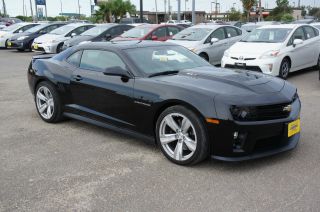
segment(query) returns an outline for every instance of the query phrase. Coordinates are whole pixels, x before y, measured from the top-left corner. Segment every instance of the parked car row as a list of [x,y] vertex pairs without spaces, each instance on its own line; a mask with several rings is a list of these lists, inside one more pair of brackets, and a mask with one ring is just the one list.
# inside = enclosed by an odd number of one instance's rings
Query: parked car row
[[320,41],[319,30],[315,27],[320,27],[320,23],[304,24],[278,24],[274,22],[266,22],[252,23],[243,25],[241,29],[230,24],[217,23],[201,24],[186,28],[180,26],[175,24],[141,24],[137,26],[122,24],[103,24],[97,25],[85,23],[77,23],[67,24],[62,22],[35,24],[37,23],[19,23],[6,28],[0,32],[0,47],[11,48],[15,48],[21,51],[30,50],[48,53],[58,53],[76,45],[90,42],[144,40],[165,41],[181,45],[187,48],[200,56],[213,65],[221,65],[221,67],[243,69],[261,72],[286,79],[289,73],[309,67],[314,66],[320,67]]

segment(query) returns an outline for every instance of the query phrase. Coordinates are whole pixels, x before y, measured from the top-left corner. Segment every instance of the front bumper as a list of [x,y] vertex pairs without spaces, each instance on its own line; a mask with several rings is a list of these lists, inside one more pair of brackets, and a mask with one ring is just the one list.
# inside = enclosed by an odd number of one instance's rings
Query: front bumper
[[[241,161],[259,158],[269,156],[294,149],[297,145],[300,137],[300,132],[288,138],[288,124],[300,118],[301,104],[299,98],[292,103],[292,110],[288,118],[283,119],[264,121],[247,122],[231,121],[221,121],[219,125],[208,125],[210,140],[214,141],[211,147],[211,158],[224,161]],[[241,148],[235,146],[236,141],[234,137],[235,133],[236,132],[244,137],[243,138],[240,143]]]
[[31,47],[33,51],[49,53],[56,53],[57,48],[58,44],[54,43],[41,43],[33,42],[32,47]]
[[[257,59],[251,60],[240,60],[234,59],[230,57],[225,57],[225,55],[222,59],[221,63],[221,67],[228,68],[241,68],[249,70],[256,71],[275,76],[278,76],[281,62],[282,61],[278,59],[280,58]],[[235,64],[244,64],[246,65],[242,67]]]
[[17,40],[13,41],[9,40],[7,44],[7,47],[13,49],[24,49],[28,48],[26,46],[27,44],[23,41],[19,41]]
[[5,38],[0,38],[0,48],[2,48],[6,47],[6,45],[7,39]]

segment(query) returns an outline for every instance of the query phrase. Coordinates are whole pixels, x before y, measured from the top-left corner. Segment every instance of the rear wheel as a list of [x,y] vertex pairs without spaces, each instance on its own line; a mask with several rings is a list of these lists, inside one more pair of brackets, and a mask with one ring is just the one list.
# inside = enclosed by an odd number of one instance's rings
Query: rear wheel
[[281,77],[283,79],[287,79],[288,76],[290,71],[290,62],[288,58],[284,58],[282,62],[281,63],[279,73],[279,77]]
[[8,38],[5,42],[5,49],[9,48],[8,47]]
[[205,159],[208,155],[209,150],[208,147],[208,141],[205,128],[202,120],[195,113],[188,109],[182,106],[174,106],[165,110],[159,117],[157,121],[156,130],[156,134],[158,143],[164,155],[171,161],[177,164],[182,165],[195,164]]
[[55,123],[61,121],[63,117],[62,114],[62,107],[60,99],[58,94],[56,90],[52,84],[48,82],[44,81],[39,83],[36,89],[35,96],[35,102],[37,110],[41,118],[45,121],[51,123]]

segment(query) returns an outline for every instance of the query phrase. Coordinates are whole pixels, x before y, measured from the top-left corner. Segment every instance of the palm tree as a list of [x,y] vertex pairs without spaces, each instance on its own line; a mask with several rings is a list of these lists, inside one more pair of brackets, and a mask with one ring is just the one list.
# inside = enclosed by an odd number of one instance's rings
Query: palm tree
[[113,15],[116,19],[119,17],[123,17],[127,12],[131,14],[134,13],[135,13],[136,9],[135,5],[134,5],[128,0],[122,1],[124,0],[109,0],[106,2],[102,3],[99,5],[100,9],[96,12],[96,16],[104,21],[111,22],[112,22],[112,17]]
[[243,4],[243,8],[246,10],[247,14],[247,21],[249,21],[250,15],[250,11],[252,7],[253,7],[256,2],[256,0],[241,0],[242,4]]

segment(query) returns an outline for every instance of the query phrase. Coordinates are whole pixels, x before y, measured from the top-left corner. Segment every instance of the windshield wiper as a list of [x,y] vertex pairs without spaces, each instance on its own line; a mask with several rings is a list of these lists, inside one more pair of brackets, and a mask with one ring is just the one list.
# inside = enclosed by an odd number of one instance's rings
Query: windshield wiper
[[177,70],[170,70],[172,71],[167,71],[155,73],[148,76],[149,78],[157,76],[168,75],[177,74],[180,72]]

